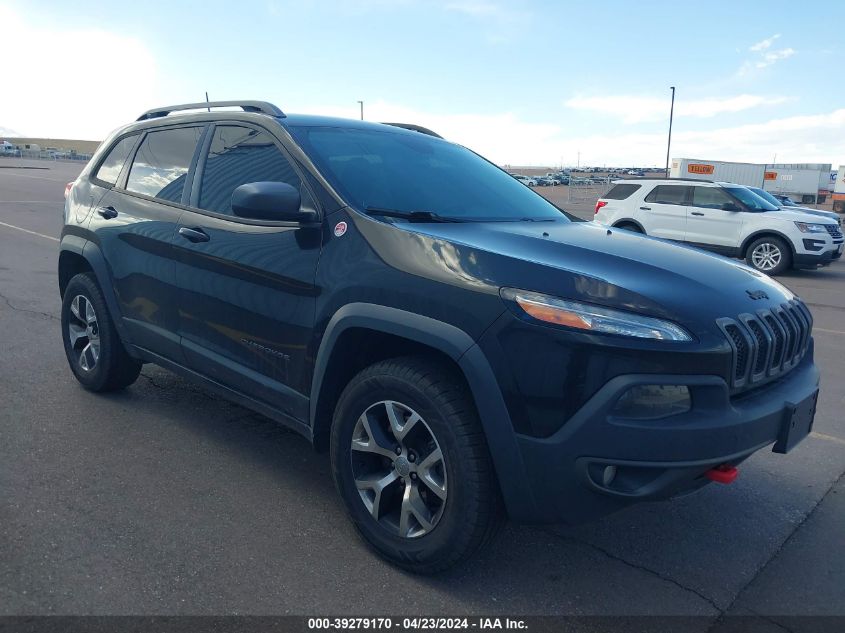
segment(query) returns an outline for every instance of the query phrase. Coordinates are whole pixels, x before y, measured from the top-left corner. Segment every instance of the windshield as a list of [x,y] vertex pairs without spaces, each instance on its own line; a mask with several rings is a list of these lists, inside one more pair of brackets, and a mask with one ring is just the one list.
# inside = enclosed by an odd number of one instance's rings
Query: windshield
[[762,189],[753,187],[748,187],[753,193],[762,198],[771,204],[779,208],[783,206],[775,197],[768,192]]
[[773,205],[745,187],[739,186],[725,186],[724,188],[730,192],[733,196],[741,201],[745,206],[754,211],[772,211],[779,210],[779,206]]
[[466,148],[424,134],[351,128],[290,126],[289,130],[328,180],[351,205],[361,210],[369,208],[389,209],[402,212],[430,212],[440,216],[479,221],[555,220],[567,222],[566,216],[557,208],[510,175]]

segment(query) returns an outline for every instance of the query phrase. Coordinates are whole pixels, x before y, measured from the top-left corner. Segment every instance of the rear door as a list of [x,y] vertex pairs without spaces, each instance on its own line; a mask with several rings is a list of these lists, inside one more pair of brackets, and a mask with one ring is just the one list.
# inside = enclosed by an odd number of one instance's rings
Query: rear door
[[691,187],[686,185],[665,184],[655,186],[653,190],[645,196],[637,211],[637,218],[643,226],[647,235],[681,241],[685,239],[687,216],[687,206],[689,199]]
[[286,182],[300,189],[304,207],[314,208],[313,198],[280,142],[267,130],[249,123],[216,123],[207,136],[196,173],[189,210],[182,215],[177,232],[179,304],[179,329],[187,365],[200,373],[274,407],[299,420],[307,420],[307,394],[310,388],[310,364],[305,352],[313,330],[317,290],[314,283],[321,242],[320,228],[303,228],[296,223],[249,220],[234,216],[231,206],[232,192],[242,184],[264,181]]
[[[745,214],[739,210],[739,204],[725,190],[719,187],[693,186],[692,195],[687,218],[686,241],[731,256],[739,245]],[[723,210],[724,205],[732,205],[735,210]]]
[[106,260],[122,317],[133,343],[172,360],[181,360],[181,350],[176,332],[175,269],[173,242],[177,221],[183,210],[183,200],[188,194],[186,184],[204,125],[190,125],[151,130],[144,134],[127,169],[123,170],[116,185],[101,198],[91,216],[90,228]]

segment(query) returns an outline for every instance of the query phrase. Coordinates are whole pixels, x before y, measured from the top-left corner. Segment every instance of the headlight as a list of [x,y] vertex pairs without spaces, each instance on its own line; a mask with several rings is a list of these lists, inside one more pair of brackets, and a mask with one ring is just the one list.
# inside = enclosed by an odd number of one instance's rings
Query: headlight
[[827,231],[823,224],[811,223],[799,222],[794,222],[796,226],[801,232],[806,233],[826,233]]
[[655,318],[562,299],[539,293],[508,288],[501,289],[503,299],[516,303],[525,314],[540,321],[585,331],[641,338],[675,341],[693,341],[692,336],[681,327],[673,322]]

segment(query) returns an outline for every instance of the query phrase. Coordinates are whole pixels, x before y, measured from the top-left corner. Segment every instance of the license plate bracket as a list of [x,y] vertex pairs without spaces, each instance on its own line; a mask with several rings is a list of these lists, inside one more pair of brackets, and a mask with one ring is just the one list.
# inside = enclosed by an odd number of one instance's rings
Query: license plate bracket
[[787,402],[784,411],[784,416],[778,438],[772,449],[775,453],[787,453],[808,435],[812,431],[818,396],[818,390],[815,390],[812,395],[797,404]]

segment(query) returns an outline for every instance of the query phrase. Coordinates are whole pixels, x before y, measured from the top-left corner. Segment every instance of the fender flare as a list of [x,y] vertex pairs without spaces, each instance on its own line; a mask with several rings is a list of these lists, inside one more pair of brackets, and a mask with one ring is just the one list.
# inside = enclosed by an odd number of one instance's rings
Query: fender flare
[[753,241],[760,237],[771,234],[776,236],[783,240],[788,246],[793,257],[796,255],[795,245],[793,244],[791,239],[779,231],[774,229],[760,229],[746,237],[742,242],[739,249],[742,257],[746,257],[746,250]]
[[647,235],[646,231],[640,222],[632,218],[621,218],[615,222],[612,226],[615,228],[621,228],[620,225],[623,224],[634,224],[639,228],[643,235]]
[[454,360],[465,377],[478,412],[508,514],[513,518],[533,516],[535,510],[534,497],[530,488],[518,441],[502,394],[491,367],[482,351],[468,334],[455,326],[421,315],[390,307],[366,303],[352,303],[344,306],[335,313],[327,325],[318,350],[313,374],[310,407],[310,423],[313,430],[321,386],[334,347],[342,332],[355,327],[370,329],[405,338],[438,350]]
[[101,291],[104,297],[113,321],[121,339],[128,348],[131,343],[128,331],[123,322],[122,315],[113,286],[110,282],[111,277],[109,273],[107,264],[101,250],[97,244],[81,236],[70,234],[66,234],[61,237],[60,252],[70,252],[80,256],[85,260],[93,271]]

